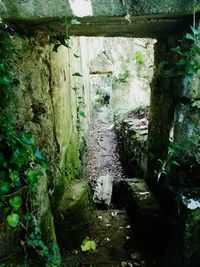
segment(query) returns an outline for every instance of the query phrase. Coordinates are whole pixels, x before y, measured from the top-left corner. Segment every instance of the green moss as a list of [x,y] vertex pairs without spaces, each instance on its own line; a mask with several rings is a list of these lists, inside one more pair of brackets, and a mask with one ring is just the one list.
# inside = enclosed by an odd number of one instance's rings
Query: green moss
[[63,176],[57,177],[53,200],[52,204],[55,209],[62,198],[62,197],[66,189],[69,185],[74,179],[79,178],[81,171],[81,163],[79,155],[78,143],[76,138],[77,137],[73,136],[70,141],[66,152],[65,172]]
[[81,169],[81,164],[79,156],[78,146],[76,138],[73,136],[69,144],[66,155],[66,169],[65,171],[66,179],[68,182],[74,180],[74,179],[79,177]]
[[43,240],[48,244],[52,243],[56,243],[56,236],[54,226],[53,218],[50,206],[49,207],[47,211],[44,215],[41,220],[41,227]]

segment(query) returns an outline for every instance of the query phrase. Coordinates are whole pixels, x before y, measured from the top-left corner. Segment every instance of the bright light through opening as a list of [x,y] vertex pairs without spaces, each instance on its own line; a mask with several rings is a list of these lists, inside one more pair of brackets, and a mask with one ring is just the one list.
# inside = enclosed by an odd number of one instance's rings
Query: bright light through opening
[[74,15],[78,17],[91,16],[93,15],[92,5],[91,0],[69,0],[70,5]]

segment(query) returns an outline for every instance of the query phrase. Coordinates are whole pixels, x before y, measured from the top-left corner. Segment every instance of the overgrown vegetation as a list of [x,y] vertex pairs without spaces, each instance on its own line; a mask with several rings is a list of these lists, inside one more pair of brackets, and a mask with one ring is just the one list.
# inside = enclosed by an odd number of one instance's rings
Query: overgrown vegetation
[[21,245],[25,253],[26,263],[28,267],[30,246],[34,250],[39,257],[41,261],[45,262],[47,266],[56,266],[60,263],[59,250],[57,244],[45,244],[42,238],[39,219],[39,212],[40,204],[38,198],[38,194],[37,183],[42,176],[46,175],[46,171],[48,166],[41,152],[37,146],[31,134],[21,130],[19,131],[15,129],[13,121],[13,114],[9,111],[9,107],[14,99],[14,94],[13,90],[17,90],[19,83],[18,79],[14,78],[12,72],[12,55],[18,53],[13,41],[18,34],[16,32],[1,21],[0,24],[0,108],[0,211],[1,213],[0,224],[4,226],[7,222],[9,228],[17,228],[23,230],[24,234],[21,241]]
[[200,54],[200,30],[193,27],[191,27],[191,33],[187,33],[182,40],[179,41],[179,45],[171,49],[171,55],[169,55],[169,59],[161,62],[157,70],[158,73],[167,77],[180,76],[185,78],[189,81],[191,81],[193,75],[197,73],[197,72],[200,68],[200,64],[199,60]]

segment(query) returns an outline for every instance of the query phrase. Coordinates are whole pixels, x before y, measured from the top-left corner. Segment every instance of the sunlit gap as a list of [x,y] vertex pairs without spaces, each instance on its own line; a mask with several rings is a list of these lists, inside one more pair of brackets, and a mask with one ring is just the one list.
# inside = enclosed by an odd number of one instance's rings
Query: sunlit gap
[[91,0],[69,0],[69,1],[73,14],[74,15],[78,17],[91,16],[93,15],[93,10]]

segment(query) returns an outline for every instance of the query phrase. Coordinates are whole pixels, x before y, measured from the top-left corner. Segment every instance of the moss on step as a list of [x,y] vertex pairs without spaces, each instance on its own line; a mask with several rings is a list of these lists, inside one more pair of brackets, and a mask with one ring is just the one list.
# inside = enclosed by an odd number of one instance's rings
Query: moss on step
[[83,180],[75,180],[71,184],[64,193],[57,209],[55,219],[56,232],[59,245],[62,248],[68,249],[79,248],[83,240],[88,233],[89,226],[92,221],[92,208],[90,200],[90,196],[89,187],[87,181]]

